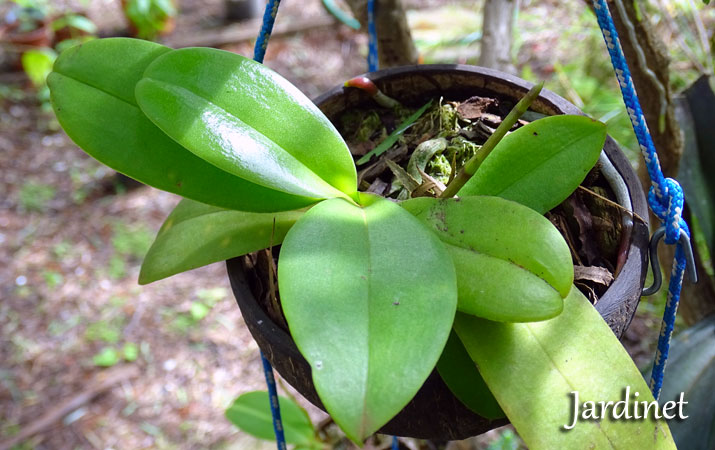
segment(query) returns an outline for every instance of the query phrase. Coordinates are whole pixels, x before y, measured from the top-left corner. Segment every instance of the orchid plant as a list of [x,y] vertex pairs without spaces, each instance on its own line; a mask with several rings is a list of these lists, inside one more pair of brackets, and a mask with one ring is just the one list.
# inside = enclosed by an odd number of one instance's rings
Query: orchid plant
[[48,79],[54,110],[64,130],[85,151],[108,166],[149,185],[184,197],[162,226],[143,263],[139,282],[149,283],[183,271],[281,244],[277,275],[282,309],[295,343],[312,368],[313,383],[325,407],[349,438],[358,443],[378,430],[409,402],[435,367],[468,408],[488,418],[508,417],[531,448],[674,448],[666,424],[652,420],[625,423],[613,420],[588,421],[569,431],[562,430],[571,413],[568,392],[577,391],[589,401],[617,399],[627,384],[649,399],[647,386],[621,345],[585,297],[573,285],[573,267],[568,246],[556,228],[542,215],[574,191],[597,161],[607,133],[604,124],[582,116],[556,116],[537,120],[484,147],[463,168],[443,198],[421,197],[398,202],[358,190],[355,163],[342,137],[314,104],[289,82],[259,63],[228,52],[207,48],[171,49],[155,43],[119,38],[93,41],[67,50],[58,58]]

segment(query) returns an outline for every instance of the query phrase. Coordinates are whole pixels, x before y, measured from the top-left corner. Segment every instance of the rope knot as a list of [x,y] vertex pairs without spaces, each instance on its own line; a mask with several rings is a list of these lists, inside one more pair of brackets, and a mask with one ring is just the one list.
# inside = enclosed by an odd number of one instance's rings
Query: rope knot
[[677,181],[671,178],[665,178],[664,183],[660,188],[654,184],[649,190],[648,197],[648,202],[652,210],[655,214],[663,223],[666,229],[665,238],[665,243],[671,245],[675,244],[679,240],[681,227],[683,228],[689,236],[689,231],[686,223],[682,218],[682,213],[684,201],[684,195],[681,187]]

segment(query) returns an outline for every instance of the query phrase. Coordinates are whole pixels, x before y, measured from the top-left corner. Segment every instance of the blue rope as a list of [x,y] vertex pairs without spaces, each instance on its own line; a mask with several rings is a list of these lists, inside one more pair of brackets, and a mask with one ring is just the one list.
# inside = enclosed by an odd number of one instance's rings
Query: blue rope
[[399,450],[399,443],[398,438],[397,436],[393,436],[392,441],[391,450]]
[[671,274],[666,305],[650,382],[650,388],[655,399],[659,398],[682,285],[686,262],[685,254],[680,239],[682,229],[689,238],[690,233],[687,225],[681,216],[683,207],[683,192],[677,181],[663,176],[653,142],[651,137],[635,91],[628,66],[622,51],[616,30],[605,0],[593,0],[594,9],[619,83],[623,98],[635,132],[652,183],[648,195],[648,203],[654,213],[666,225],[665,242],[671,245],[676,243],[675,259]]
[[379,66],[378,55],[378,47],[377,34],[375,22],[375,0],[368,0],[367,5],[368,35],[368,71],[371,72],[378,70]]
[[[260,352],[264,374],[268,390],[274,431],[278,450],[287,450],[279,403],[273,369],[270,363],[263,353]],[[264,13],[262,25],[254,47],[254,60],[262,64],[267,47],[280,4],[280,0],[269,0]]]
[[254,47],[254,60],[262,63],[264,58],[268,42],[270,38],[280,2],[280,0],[269,0],[264,13],[262,25]]
[[270,404],[272,416],[274,431],[276,437],[277,447],[278,450],[286,450],[286,443],[284,435],[284,431],[281,418],[280,409],[275,380],[272,367],[270,363],[261,351],[261,357],[270,400]]

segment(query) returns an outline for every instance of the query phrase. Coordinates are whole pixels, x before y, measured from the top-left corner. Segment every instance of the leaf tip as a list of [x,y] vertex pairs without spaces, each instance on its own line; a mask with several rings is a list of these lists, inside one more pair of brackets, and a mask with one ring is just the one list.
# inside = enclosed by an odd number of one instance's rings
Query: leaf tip
[[145,258],[144,262],[143,262],[141,267],[140,272],[138,279],[138,285],[146,285],[158,280],[158,278],[152,274],[150,270],[147,269],[147,265],[146,263],[147,259]]

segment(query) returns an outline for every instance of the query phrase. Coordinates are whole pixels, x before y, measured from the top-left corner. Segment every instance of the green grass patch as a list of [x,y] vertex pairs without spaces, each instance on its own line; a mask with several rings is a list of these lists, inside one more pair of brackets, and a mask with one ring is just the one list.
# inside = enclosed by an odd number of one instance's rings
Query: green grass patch
[[53,186],[34,181],[27,181],[21,186],[18,197],[18,205],[22,210],[30,212],[42,212],[46,210],[50,201],[54,198],[56,191]]
[[121,337],[121,332],[124,325],[124,317],[116,317],[109,320],[102,320],[89,324],[85,332],[85,338],[90,341],[100,341],[108,343],[117,343]]

